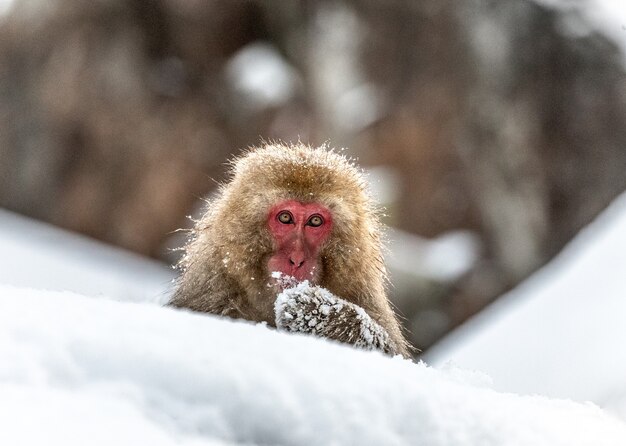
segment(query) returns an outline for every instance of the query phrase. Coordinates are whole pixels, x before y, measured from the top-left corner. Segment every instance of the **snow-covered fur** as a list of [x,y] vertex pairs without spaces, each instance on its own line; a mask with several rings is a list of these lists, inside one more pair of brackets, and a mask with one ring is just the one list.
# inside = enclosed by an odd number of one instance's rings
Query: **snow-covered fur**
[[306,333],[328,338],[347,343],[368,350],[379,350],[389,354],[397,353],[398,349],[391,340],[387,331],[372,319],[361,307],[337,297],[322,287],[309,285],[309,281],[305,281],[285,290],[277,298],[275,304],[276,325],[278,329],[296,333]]

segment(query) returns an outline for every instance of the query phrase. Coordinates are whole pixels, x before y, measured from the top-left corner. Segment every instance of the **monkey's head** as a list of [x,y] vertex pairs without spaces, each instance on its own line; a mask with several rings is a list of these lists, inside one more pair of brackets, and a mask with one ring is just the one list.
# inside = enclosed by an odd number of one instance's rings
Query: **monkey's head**
[[362,172],[344,156],[325,148],[312,148],[302,145],[269,144],[261,148],[250,150],[231,162],[231,180],[223,185],[217,197],[209,203],[207,212],[196,227],[194,240],[188,245],[183,267],[197,277],[192,280],[208,282],[216,277],[236,285],[249,301],[266,303],[270,312],[276,295],[276,284],[271,274],[277,272],[320,285],[356,304],[369,294],[383,292],[385,277],[380,245],[378,217],[368,193]]

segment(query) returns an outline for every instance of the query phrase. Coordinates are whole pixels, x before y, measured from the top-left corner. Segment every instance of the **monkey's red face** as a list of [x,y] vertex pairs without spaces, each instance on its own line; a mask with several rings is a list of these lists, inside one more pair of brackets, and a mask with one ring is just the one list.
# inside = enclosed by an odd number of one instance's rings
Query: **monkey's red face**
[[268,218],[268,225],[274,241],[275,249],[268,262],[268,269],[270,273],[276,271],[295,278],[299,281],[308,280],[315,282],[319,276],[320,268],[320,251],[323,244],[329,237],[332,225],[331,212],[324,206],[317,203],[303,203],[293,200],[288,200],[277,204],[271,208]]

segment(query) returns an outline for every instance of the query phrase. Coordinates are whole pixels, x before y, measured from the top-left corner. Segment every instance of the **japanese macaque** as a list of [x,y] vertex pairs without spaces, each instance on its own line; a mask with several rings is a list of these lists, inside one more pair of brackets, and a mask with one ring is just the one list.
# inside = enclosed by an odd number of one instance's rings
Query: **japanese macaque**
[[342,155],[325,148],[312,148],[302,145],[267,144],[261,148],[251,150],[232,162],[232,179],[221,188],[216,198],[208,203],[206,214],[197,222],[180,264],[182,272],[170,305],[198,311],[261,322],[285,331],[309,333],[366,348],[409,357],[409,348],[386,295],[386,272],[383,259],[378,216],[360,170]]

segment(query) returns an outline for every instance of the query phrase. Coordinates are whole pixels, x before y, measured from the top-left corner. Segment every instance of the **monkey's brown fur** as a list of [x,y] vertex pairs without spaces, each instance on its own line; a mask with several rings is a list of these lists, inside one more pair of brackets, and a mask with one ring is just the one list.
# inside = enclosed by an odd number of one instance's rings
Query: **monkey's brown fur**
[[175,294],[169,305],[205,312],[267,323],[275,326],[274,304],[277,290],[268,285],[270,272],[266,270],[267,261],[274,248],[267,224],[268,210],[276,203],[287,199],[321,203],[331,211],[333,219],[332,233],[321,251],[321,275],[317,284],[343,299],[361,307],[389,333],[396,353],[408,356],[408,345],[387,299],[385,288],[387,278],[381,250],[380,223],[361,172],[345,157],[324,147],[312,148],[302,145],[268,144],[260,148],[250,150],[232,162],[231,181],[221,187],[217,197],[208,203],[207,212],[197,223],[180,264],[182,271]]

